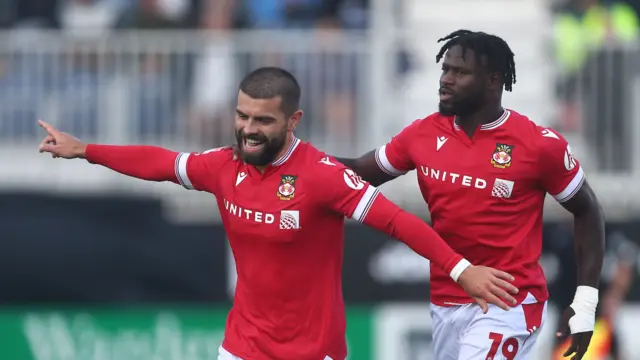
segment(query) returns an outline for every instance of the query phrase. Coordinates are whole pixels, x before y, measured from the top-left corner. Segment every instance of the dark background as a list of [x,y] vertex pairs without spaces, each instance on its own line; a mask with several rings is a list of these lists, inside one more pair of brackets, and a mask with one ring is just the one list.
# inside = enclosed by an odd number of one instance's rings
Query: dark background
[[[97,304],[202,303],[228,303],[230,299],[227,292],[229,273],[227,243],[222,225],[174,225],[163,219],[159,200],[111,197],[62,197],[33,194],[1,194],[0,199],[0,231],[4,239],[0,243],[0,304],[11,305],[69,303]],[[427,301],[429,293],[427,263],[403,245],[374,230],[350,222],[345,231],[344,294],[348,304],[374,304],[387,301]],[[620,229],[629,234],[639,234],[640,222],[608,223],[608,231]],[[628,300],[640,302],[640,288],[637,275]]]

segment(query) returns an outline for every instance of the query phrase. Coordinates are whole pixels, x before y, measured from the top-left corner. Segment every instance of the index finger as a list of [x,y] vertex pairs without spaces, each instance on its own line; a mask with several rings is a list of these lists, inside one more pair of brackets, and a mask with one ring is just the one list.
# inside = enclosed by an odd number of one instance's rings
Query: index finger
[[44,129],[51,135],[54,136],[60,133],[59,132],[55,127],[54,127],[48,123],[42,120],[38,120],[38,124]]
[[499,278],[509,281],[514,281],[515,279],[512,275],[503,271],[495,269],[492,269],[492,271],[493,275]]

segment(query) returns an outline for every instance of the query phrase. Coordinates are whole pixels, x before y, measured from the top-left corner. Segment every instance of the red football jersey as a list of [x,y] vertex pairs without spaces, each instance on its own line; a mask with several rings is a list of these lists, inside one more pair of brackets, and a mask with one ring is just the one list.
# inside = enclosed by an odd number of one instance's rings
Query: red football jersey
[[232,149],[219,149],[199,154],[180,154],[176,161],[176,173],[181,184],[187,188],[210,192],[216,196],[220,212],[236,262],[237,282],[233,306],[228,317],[223,347],[233,354],[246,360],[277,359],[325,359],[344,360],[347,352],[345,335],[346,325],[342,292],[343,230],[345,216],[360,220],[364,219],[378,192],[354,173],[308,144],[295,139],[285,155],[273,163],[262,173],[240,161],[232,161]]
[[[515,278],[515,284],[520,290],[516,298],[521,303],[529,292],[539,301],[547,301],[548,293],[543,272],[538,262],[541,252],[543,203],[547,192],[560,202],[567,201],[579,190],[586,177],[565,139],[552,129],[541,127],[515,111],[506,110],[497,121],[480,126],[471,140],[455,123],[454,117],[446,117],[436,113],[407,126],[387,144],[376,151],[377,164],[387,173],[397,176],[416,169],[420,189],[429,208],[434,229],[457,252],[474,264],[489,266],[511,273]],[[441,306],[468,303],[473,301],[445,272],[431,265],[431,302]]]

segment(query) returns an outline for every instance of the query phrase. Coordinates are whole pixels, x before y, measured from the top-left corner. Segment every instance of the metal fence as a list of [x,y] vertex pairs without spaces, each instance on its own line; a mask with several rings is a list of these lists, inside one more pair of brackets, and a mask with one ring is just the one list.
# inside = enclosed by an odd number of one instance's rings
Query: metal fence
[[6,160],[0,171],[0,187],[57,191],[122,191],[139,194],[157,193],[179,203],[181,207],[207,213],[193,203],[203,198],[173,188],[134,181],[98,168],[87,169],[81,162],[55,162],[37,153],[37,144],[43,135],[35,122],[42,118],[85,141],[116,144],[142,143],[162,146],[181,151],[199,151],[234,142],[233,121],[238,82],[245,73],[259,66],[280,66],[288,69],[296,76],[302,88],[302,105],[305,115],[297,131],[298,136],[336,154],[358,154],[385,141],[371,138],[371,127],[375,128],[375,112],[371,111],[373,78],[371,38],[362,32],[318,31],[204,32],[182,31],[160,32],[116,32],[104,37],[92,37],[53,32],[0,32],[0,148]]
[[[51,190],[132,191],[142,194],[151,192],[167,196],[177,213],[189,218],[194,214],[209,214],[199,204],[213,210],[209,199],[165,186],[150,185],[99,169],[88,170],[82,162],[56,162],[36,153],[36,147],[42,135],[35,122],[42,118],[86,141],[123,144],[130,143],[155,144],[183,151],[201,150],[233,142],[233,113],[238,82],[243,74],[258,66],[277,65],[292,70],[302,85],[305,116],[298,130],[299,136],[336,155],[357,155],[382,144],[411,119],[406,119],[406,83],[416,82],[411,71],[402,78],[396,77],[398,36],[410,36],[406,33],[380,35],[374,30],[369,32],[285,31],[214,33],[188,32],[127,32],[96,38],[52,32],[40,33],[9,32],[0,34],[0,150],[4,155],[4,164],[0,169],[0,186]],[[637,49],[608,48],[597,53],[582,71],[571,76],[556,75],[557,84],[548,83],[548,91],[557,95],[557,117],[543,121],[558,125],[570,139],[577,153],[589,168],[590,180],[613,215],[640,212],[640,192],[635,185],[640,173],[640,112],[635,104],[640,97],[637,75]],[[385,192],[394,200],[414,212],[426,213],[412,176],[392,182]],[[527,74],[537,70],[531,64],[545,63],[545,53],[533,62],[534,53],[527,53],[517,71]],[[579,127],[568,120],[572,110],[580,115]],[[425,105],[424,116],[435,109]],[[526,91],[527,83],[517,84]],[[425,96],[434,92],[424,90]]]
[[573,70],[558,71],[555,88],[558,103],[557,112],[557,126],[562,130],[579,133],[588,146],[588,153],[594,169],[603,173],[615,173],[640,174],[640,119],[640,108],[636,105],[640,99],[640,49],[636,46],[623,46],[610,44],[602,48],[596,49],[590,52],[581,66]]
[[299,80],[303,89],[303,107],[307,113],[299,129],[300,136],[322,143],[347,144],[352,148],[357,146],[357,130],[360,120],[366,119],[362,106],[365,102],[368,54],[364,34],[328,32],[273,32],[214,34],[181,32],[161,33],[115,33],[109,37],[89,38],[40,32],[34,36],[17,33],[0,35],[0,136],[14,144],[30,143],[40,135],[34,125],[37,118],[45,118],[62,128],[88,141],[164,143],[187,144],[194,146],[215,146],[228,143],[233,139],[231,130],[237,85],[242,75],[257,66],[276,65],[290,69]]

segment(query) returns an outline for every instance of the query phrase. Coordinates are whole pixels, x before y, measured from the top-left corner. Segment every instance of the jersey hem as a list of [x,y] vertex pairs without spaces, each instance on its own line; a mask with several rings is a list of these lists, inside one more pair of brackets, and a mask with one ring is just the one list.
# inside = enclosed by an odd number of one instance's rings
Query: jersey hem
[[[476,302],[470,297],[449,297],[439,296],[431,296],[430,299],[431,304],[442,307],[446,307],[461,306],[470,304]],[[526,288],[519,288],[520,292],[514,297],[516,300],[516,304],[510,306],[515,307],[521,305],[524,301],[526,299],[527,293],[532,293]],[[538,302],[543,302],[548,301],[549,297],[548,290],[538,296],[534,296]]]
[[236,357],[240,358],[243,360],[254,360],[255,358],[252,359],[249,355],[241,351],[238,351],[234,349],[233,350],[233,346],[230,347],[226,339],[224,339],[221,345],[221,347],[232,355]]
[[[233,349],[232,350],[233,346],[229,347],[228,340],[225,338],[220,346],[222,348],[233,356],[237,357],[243,360],[258,360],[261,358],[251,357],[249,355],[241,351],[237,351]],[[346,359],[348,355],[348,353],[343,356],[335,357],[331,357],[330,355],[326,354],[324,355],[326,360],[328,356],[331,360],[339,360]]]

